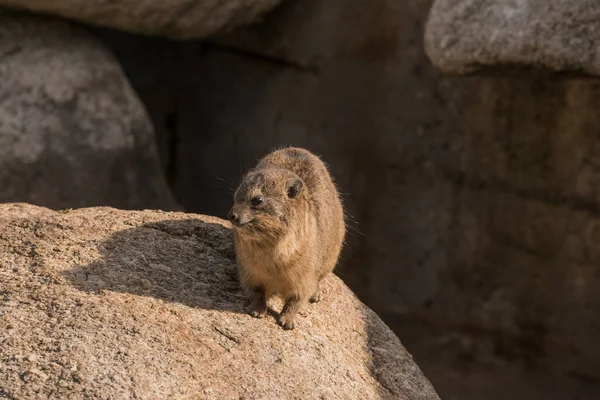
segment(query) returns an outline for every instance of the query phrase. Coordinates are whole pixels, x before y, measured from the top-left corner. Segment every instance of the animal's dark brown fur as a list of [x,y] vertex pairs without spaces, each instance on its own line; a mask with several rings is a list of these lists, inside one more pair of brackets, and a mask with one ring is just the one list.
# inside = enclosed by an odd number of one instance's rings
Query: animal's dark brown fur
[[253,170],[247,173],[234,195],[234,205],[229,215],[234,228],[235,246],[241,284],[251,298],[249,313],[258,318],[264,317],[267,310],[266,302],[270,296],[279,295],[286,302],[277,322],[285,329],[294,329],[294,316],[305,301],[316,302],[320,300],[319,282],[336,267],[345,235],[344,215],[340,196],[324,163],[316,156],[307,150],[299,148],[285,148],[273,152],[264,157]]

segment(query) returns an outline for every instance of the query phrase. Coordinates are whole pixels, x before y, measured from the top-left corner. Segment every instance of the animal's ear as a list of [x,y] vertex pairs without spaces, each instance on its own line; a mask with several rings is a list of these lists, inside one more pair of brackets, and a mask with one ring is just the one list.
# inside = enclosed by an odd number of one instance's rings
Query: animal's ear
[[299,178],[295,178],[291,180],[290,180],[287,185],[287,194],[290,199],[296,198],[302,192],[304,184],[303,184],[302,180],[298,179]]

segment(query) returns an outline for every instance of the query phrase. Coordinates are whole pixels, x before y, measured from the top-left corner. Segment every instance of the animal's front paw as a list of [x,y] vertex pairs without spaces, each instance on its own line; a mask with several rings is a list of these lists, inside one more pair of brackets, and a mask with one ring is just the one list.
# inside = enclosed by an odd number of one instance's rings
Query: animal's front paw
[[309,298],[309,302],[315,304],[313,303],[317,303],[321,301],[321,297],[320,292],[318,292],[314,294]]
[[285,330],[291,330],[295,328],[294,318],[288,315],[284,314],[279,316],[278,320],[278,324]]
[[259,318],[258,319],[262,318],[266,315],[266,311],[256,310],[249,310],[248,314],[255,318]]
[[267,311],[267,309],[266,305],[258,304],[252,304],[248,310],[248,314],[255,318],[262,318],[266,315]]

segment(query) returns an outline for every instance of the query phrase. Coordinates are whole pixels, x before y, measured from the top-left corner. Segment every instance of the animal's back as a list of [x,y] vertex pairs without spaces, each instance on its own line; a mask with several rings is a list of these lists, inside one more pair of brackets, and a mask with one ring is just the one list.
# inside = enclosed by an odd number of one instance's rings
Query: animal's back
[[264,157],[258,164],[257,168],[275,167],[288,169],[300,177],[304,183],[310,211],[314,213],[317,226],[318,237],[313,241],[313,251],[319,255],[321,265],[319,266],[321,277],[332,271],[338,261],[345,235],[345,225],[343,209],[340,196],[331,176],[326,166],[321,159],[306,149],[290,147],[277,150]]

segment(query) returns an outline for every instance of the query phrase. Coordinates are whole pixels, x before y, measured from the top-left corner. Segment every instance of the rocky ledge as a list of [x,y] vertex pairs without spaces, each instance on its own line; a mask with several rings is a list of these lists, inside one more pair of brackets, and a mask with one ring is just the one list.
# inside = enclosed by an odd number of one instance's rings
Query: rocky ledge
[[[92,208],[58,211],[22,204],[0,204],[0,398],[60,399],[107,398],[171,399],[439,399],[431,385],[392,331],[334,275],[325,281],[323,301],[307,307],[299,317],[297,330],[284,331],[274,321],[273,314],[260,321],[244,313],[245,300],[236,279],[234,256],[229,225],[218,218],[199,215],[153,211],[122,211],[110,208]],[[270,306],[277,311],[282,304],[275,302]]]

